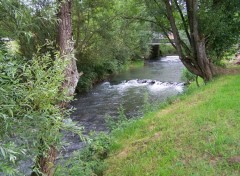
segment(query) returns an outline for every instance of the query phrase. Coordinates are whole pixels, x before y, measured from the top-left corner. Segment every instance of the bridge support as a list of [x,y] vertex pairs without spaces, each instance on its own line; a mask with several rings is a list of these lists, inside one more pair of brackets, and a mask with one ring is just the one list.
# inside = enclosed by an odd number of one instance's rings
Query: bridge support
[[151,45],[151,53],[149,57],[149,59],[157,59],[160,55],[160,50],[159,45]]

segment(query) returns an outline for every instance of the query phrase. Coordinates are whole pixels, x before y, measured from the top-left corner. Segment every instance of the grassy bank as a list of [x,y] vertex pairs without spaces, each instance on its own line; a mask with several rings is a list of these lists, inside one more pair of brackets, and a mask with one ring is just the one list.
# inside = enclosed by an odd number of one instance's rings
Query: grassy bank
[[81,70],[83,73],[83,74],[79,80],[77,88],[78,93],[79,92],[87,92],[93,88],[93,86],[100,82],[109,78],[109,76],[113,75],[114,74],[118,74],[119,72],[126,71],[130,69],[139,68],[144,66],[144,60],[133,60],[135,61],[129,60],[122,64],[114,63],[106,62],[108,63],[103,63],[99,65],[97,64],[93,66],[90,65],[85,63],[80,64],[81,66]]
[[145,60],[141,59],[143,60],[133,60],[129,61],[124,65],[122,67],[119,71],[119,72],[126,71],[132,69],[140,68],[144,66],[144,64]]
[[134,60],[136,61],[131,61],[129,67],[129,69],[140,68],[144,66],[144,60]]
[[105,175],[134,176],[144,176],[149,175],[153,176],[172,175],[240,175],[240,91],[239,93],[240,78],[239,74],[234,76],[224,76],[215,80],[207,85],[199,88],[192,88],[184,95],[175,100],[173,104],[161,110],[149,113],[142,119],[131,123],[124,129],[115,130],[112,135],[113,141],[110,148],[110,155],[106,161],[108,168],[105,172]]

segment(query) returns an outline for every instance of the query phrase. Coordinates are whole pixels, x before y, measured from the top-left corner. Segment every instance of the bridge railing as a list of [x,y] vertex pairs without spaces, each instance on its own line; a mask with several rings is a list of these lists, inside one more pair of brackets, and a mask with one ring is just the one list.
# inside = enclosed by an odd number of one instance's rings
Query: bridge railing
[[[170,41],[166,38],[163,39],[153,38],[151,43],[155,43],[153,44],[160,43],[158,44],[163,43],[170,43]],[[173,38],[172,41],[173,42],[174,42]]]
[[[167,43],[165,44],[170,43],[171,43],[168,38],[160,38],[162,39],[157,38],[153,38],[152,41],[153,42],[148,44],[153,45],[162,44]],[[183,38],[182,40],[187,43],[188,43],[188,39],[187,38]],[[174,39],[171,39],[172,43],[175,43]]]

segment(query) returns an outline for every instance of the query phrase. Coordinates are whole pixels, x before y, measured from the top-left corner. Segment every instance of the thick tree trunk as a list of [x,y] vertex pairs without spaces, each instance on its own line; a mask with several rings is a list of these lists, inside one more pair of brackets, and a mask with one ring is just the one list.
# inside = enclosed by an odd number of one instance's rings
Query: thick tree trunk
[[[70,0],[59,0],[60,6],[58,17],[60,21],[59,24],[58,38],[58,42],[60,50],[61,55],[61,59],[65,60],[68,59],[68,64],[65,70],[65,80],[63,84],[62,85],[62,90],[67,90],[68,92],[68,96],[72,96],[74,94],[79,78],[79,74],[77,68],[76,62],[73,51],[74,47],[74,43],[72,37],[71,11],[71,7],[72,1]],[[46,156],[45,156],[41,154],[37,157],[36,166],[44,176],[52,176],[54,173],[54,165],[57,155],[57,150],[54,146],[54,143],[49,149],[47,152]],[[59,106],[62,106],[63,109],[68,102],[62,102],[63,103]],[[32,173],[32,175],[37,175],[36,173]]]
[[207,81],[211,80],[215,73],[214,72],[213,64],[211,62],[207,57],[206,53],[205,42],[204,36],[200,37],[200,35],[198,27],[198,19],[197,14],[198,4],[197,0],[186,0],[187,11],[189,24],[190,28],[191,36],[191,46],[193,54],[193,59],[196,60],[198,68],[201,73],[199,76],[203,78],[206,82]]
[[[198,28],[197,9],[198,9],[197,5],[197,0],[186,0],[188,19],[188,21],[190,29],[190,36],[188,33],[189,42],[191,46],[191,53],[188,55],[185,54],[190,52],[188,51],[183,52],[186,47],[182,41],[181,40],[176,24],[173,14],[173,9],[172,5],[169,0],[162,0],[165,4],[166,8],[167,16],[171,26],[177,51],[182,62],[189,71],[196,75],[201,77],[206,81],[207,81],[211,80],[215,73],[214,71],[214,67],[210,60],[207,58],[204,37],[200,37],[200,34]],[[177,1],[174,2],[177,3]],[[184,18],[181,19],[184,20]]]
[[36,172],[32,172],[31,175],[32,176],[37,176],[41,175],[48,176],[53,176],[54,174],[54,165],[57,155],[57,149],[53,146],[51,146],[46,155],[45,157],[43,154],[42,154],[37,157],[36,164],[37,169],[41,172],[40,173]]
[[60,20],[59,25],[59,36],[58,40],[61,54],[63,59],[67,59],[66,58],[70,59],[69,63],[65,71],[65,80],[63,84],[62,88],[68,90],[69,96],[73,95],[79,79],[79,74],[77,68],[76,61],[73,53],[74,45],[72,33],[71,13],[71,9],[72,1],[70,0],[62,1],[60,0],[61,6],[58,16]]

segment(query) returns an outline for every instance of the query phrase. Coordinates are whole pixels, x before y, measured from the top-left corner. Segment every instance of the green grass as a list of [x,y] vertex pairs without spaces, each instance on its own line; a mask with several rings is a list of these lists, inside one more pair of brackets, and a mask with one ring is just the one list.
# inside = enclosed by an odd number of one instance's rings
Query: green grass
[[130,64],[130,68],[140,68],[144,66],[144,60],[135,60],[137,61],[132,61]]
[[162,44],[160,45],[160,49],[162,56],[172,55],[176,55],[177,53],[176,49],[169,43],[167,44]]
[[120,71],[126,71],[130,69],[134,69],[143,67],[144,65],[144,60],[131,60],[133,61],[129,61],[126,65],[124,65],[122,70]]
[[105,172],[105,175],[126,176],[159,176],[180,175],[184,176],[191,175],[197,176],[216,175],[240,175],[240,162],[230,162],[235,157],[240,157],[240,93],[239,89],[240,83],[240,75],[230,76],[231,75],[218,78],[205,86],[198,88],[192,86],[187,93],[175,99],[174,103],[160,110],[149,113],[142,119],[128,124],[126,128],[113,131],[112,136],[114,140],[111,146],[110,156],[106,161],[108,168]]

